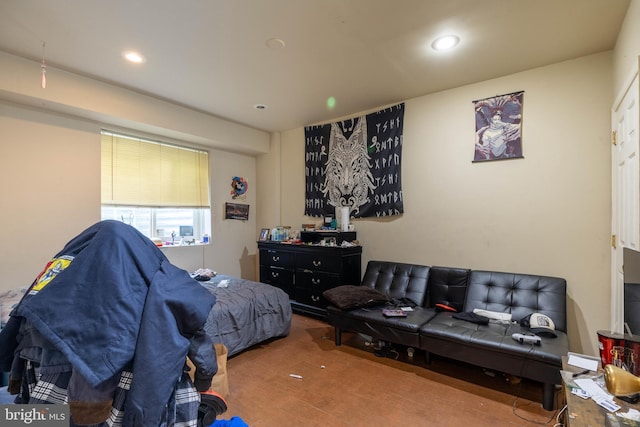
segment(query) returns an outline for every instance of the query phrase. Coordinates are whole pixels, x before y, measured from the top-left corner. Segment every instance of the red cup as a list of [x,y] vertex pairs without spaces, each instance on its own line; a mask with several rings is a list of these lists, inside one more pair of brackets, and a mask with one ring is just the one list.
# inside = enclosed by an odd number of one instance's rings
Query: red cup
[[597,332],[599,344],[599,349],[602,367],[603,367],[609,364],[622,368],[624,363],[625,349],[625,342],[624,335],[601,330]]

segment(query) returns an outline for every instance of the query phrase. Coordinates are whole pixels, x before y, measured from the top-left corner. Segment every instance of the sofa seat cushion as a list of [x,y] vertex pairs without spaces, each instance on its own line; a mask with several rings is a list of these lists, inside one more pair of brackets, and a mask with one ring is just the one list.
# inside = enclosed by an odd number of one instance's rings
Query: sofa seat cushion
[[[522,344],[512,338],[513,333],[532,334],[529,330],[516,323],[510,324],[489,323],[488,325],[482,325],[467,321],[453,318],[450,312],[441,312],[427,323],[420,327],[420,334],[426,337],[436,338],[468,347],[470,352],[478,348],[485,349],[495,353],[511,354],[523,358],[550,364],[559,368],[562,366],[561,356],[568,353],[568,337],[564,331],[556,331],[558,336],[554,338],[548,337],[541,337],[541,346],[526,343]],[[433,353],[439,353],[436,348]],[[428,347],[423,349],[431,351]]]
[[406,317],[385,317],[382,313],[383,307],[360,308],[348,311],[344,311],[330,305],[327,309],[327,322],[335,327],[368,335],[378,339],[417,348],[420,344],[419,337],[420,327],[431,320],[437,313],[434,308],[414,307],[413,311],[409,311]]

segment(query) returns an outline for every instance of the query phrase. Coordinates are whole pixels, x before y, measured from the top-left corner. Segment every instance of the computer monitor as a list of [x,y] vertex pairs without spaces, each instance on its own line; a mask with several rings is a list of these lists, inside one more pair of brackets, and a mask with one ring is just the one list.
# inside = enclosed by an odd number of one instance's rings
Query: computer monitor
[[193,226],[179,226],[179,228],[180,234],[179,232],[180,237],[193,237]]

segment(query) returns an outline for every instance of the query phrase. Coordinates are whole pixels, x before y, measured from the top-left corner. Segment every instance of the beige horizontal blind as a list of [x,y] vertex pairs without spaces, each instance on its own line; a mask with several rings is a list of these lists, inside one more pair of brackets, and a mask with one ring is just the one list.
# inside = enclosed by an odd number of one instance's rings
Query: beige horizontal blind
[[102,204],[136,206],[193,208],[210,207],[209,194],[208,152],[179,147],[106,132],[102,132],[102,168],[101,172]]

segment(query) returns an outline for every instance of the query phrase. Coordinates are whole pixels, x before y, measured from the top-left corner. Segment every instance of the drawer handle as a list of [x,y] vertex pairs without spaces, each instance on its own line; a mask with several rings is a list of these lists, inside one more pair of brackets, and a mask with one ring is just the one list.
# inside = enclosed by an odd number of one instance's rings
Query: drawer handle
[[322,262],[320,261],[313,260],[312,263],[315,267],[317,267],[321,266]]
[[275,262],[279,262],[280,258],[279,256],[272,256],[272,260]]
[[318,302],[320,299],[320,297],[318,296],[312,295],[311,298],[313,302]]
[[279,277],[279,273],[277,272],[271,272],[271,274],[273,278],[277,278]]
[[321,281],[318,277],[318,279],[314,278],[311,279],[313,280],[311,280],[314,285],[319,285]]

